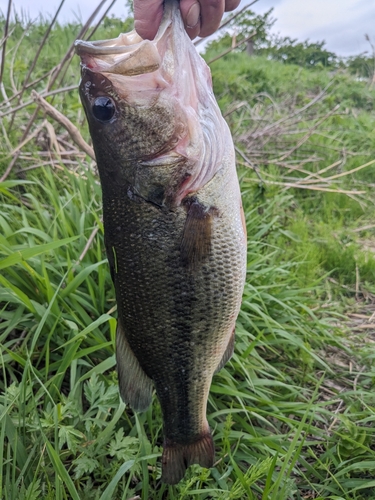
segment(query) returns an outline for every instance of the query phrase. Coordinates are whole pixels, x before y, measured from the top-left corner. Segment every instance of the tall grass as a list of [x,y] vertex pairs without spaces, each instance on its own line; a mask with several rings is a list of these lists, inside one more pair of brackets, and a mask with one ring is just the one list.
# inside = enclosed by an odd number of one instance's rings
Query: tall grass
[[[244,498],[289,499],[294,491],[311,490],[327,496],[331,490],[337,496],[343,488],[331,476],[356,463],[359,469],[374,458],[370,446],[372,431],[368,426],[369,412],[362,424],[350,424],[350,416],[342,419],[340,434],[327,433],[338,397],[322,398],[322,387],[337,375],[337,369],[326,361],[324,353],[330,349],[342,349],[345,354],[350,352],[345,339],[330,321],[319,319],[312,310],[311,284],[302,289],[296,286],[295,270],[299,262],[282,262],[283,248],[267,243],[271,236],[276,240],[281,230],[279,214],[293,203],[290,196],[276,196],[272,202],[255,202],[250,195],[244,198],[249,233],[248,276],[241,312],[237,324],[236,351],[232,361],[214,378],[208,407],[209,421],[214,433],[218,461],[210,472],[194,465],[180,485],[171,488],[160,484],[161,413],[157,401],[146,413],[135,415],[119,400],[114,362],[115,302],[104,253],[100,212],[100,190],[96,177],[88,172],[82,177],[70,172],[44,169],[27,181],[10,181],[2,187],[2,218],[0,298],[2,305],[0,328],[1,356],[1,444],[3,469],[0,490],[4,499],[33,498],[128,498],[139,494],[143,498]],[[98,231],[82,259],[77,261],[96,226]],[[346,385],[357,375],[341,369]],[[349,452],[354,447],[358,456],[367,458],[357,463]],[[364,441],[358,444],[354,438],[357,431]],[[361,372],[367,385],[371,373]],[[344,397],[356,399],[352,390]],[[357,468],[351,467],[351,475],[358,475]],[[311,464],[313,460],[321,465],[317,468]]]

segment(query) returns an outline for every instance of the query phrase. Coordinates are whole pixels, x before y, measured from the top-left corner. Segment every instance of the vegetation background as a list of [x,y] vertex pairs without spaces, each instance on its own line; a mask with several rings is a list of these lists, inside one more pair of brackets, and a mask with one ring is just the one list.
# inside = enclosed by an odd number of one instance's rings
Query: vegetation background
[[[116,305],[104,250],[100,187],[90,147],[79,141],[75,124],[87,143],[91,143],[78,95],[79,63],[72,46],[75,38],[108,39],[130,29],[133,22],[105,16],[97,25],[60,24],[55,20],[0,19],[3,36],[0,75],[0,273],[0,498],[5,500],[212,499],[300,500],[305,499],[360,500],[375,498],[375,376],[374,361],[375,323],[375,87],[375,53],[369,36],[369,53],[343,60],[326,50],[323,42],[300,41],[271,36],[272,11],[258,17],[248,9],[225,23],[218,39],[207,46],[204,56],[210,65],[217,99],[234,135],[248,229],[248,276],[236,331],[236,351],[231,361],[213,379],[208,408],[209,422],[214,434],[217,462],[210,471],[193,465],[182,482],[174,487],[160,483],[161,417],[157,400],[146,413],[135,414],[119,400],[114,355]],[[53,106],[52,112],[40,95]]]

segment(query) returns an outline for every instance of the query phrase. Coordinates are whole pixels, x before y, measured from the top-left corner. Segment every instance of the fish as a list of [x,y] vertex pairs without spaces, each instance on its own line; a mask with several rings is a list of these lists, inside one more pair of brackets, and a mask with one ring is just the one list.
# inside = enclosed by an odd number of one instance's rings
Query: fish
[[166,0],[161,25],[154,40],[143,40],[134,30],[115,39],[100,41],[76,41],[75,49],[81,60],[81,78],[79,90],[95,152],[102,190],[104,241],[117,301],[116,359],[120,394],[125,403],[135,411],[145,411],[151,403],[154,388],[161,406],[163,423],[162,482],[175,485],[184,477],[186,469],[194,463],[210,469],[215,462],[215,448],[207,418],[207,401],[213,375],[223,367],[233,354],[235,324],[240,308],[246,273],[246,231],[232,137],[214,96],[210,70],[185,32],[177,1]]

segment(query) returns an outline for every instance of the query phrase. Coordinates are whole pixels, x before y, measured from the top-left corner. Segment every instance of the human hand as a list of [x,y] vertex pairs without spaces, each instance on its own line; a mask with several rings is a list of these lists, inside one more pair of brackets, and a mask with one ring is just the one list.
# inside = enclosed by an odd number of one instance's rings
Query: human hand
[[[180,0],[180,8],[186,31],[192,40],[197,36],[206,37],[214,33],[218,28],[222,19],[224,12],[234,10],[239,4],[241,0]],[[135,28],[139,35],[144,39],[153,39],[158,31],[163,13],[163,0],[134,0],[134,10]]]

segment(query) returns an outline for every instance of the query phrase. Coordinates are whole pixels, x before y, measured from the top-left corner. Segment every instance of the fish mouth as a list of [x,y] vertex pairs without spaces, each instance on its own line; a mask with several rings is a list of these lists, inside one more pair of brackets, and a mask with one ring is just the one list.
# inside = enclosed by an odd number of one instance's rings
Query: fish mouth
[[166,36],[171,29],[174,23],[182,22],[178,10],[178,4],[176,0],[170,1],[165,2],[164,13],[160,27],[154,40],[150,40],[142,39],[135,30],[125,34],[120,34],[117,38],[100,41],[92,41],[76,40],[75,45],[75,52],[80,56],[82,68],[87,68],[96,73],[107,73],[126,76],[134,76],[153,72],[159,69],[162,64],[162,57],[165,52],[165,42]]

